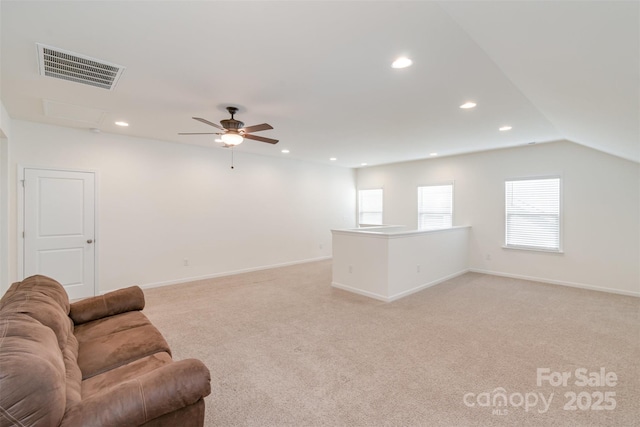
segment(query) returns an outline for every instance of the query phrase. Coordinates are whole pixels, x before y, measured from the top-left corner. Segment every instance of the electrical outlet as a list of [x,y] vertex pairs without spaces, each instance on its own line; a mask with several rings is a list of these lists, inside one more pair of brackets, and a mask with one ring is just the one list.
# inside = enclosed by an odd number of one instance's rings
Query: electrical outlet
[[420,273],[421,271],[421,265],[417,265],[416,270],[417,273]]
[[348,271],[349,273],[353,273],[353,266],[351,265],[348,266]]
[[486,259],[487,261],[491,261],[491,254],[486,254]]
[[184,258],[183,261],[183,265],[185,266],[189,266],[189,262],[188,258]]
[[323,245],[321,242],[319,245],[319,249],[323,249]]

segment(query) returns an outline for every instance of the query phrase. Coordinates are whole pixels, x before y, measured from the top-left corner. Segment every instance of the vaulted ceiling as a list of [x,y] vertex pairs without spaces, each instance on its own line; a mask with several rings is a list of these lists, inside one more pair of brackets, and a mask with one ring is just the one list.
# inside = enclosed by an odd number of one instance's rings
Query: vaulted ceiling
[[[258,135],[281,140],[276,146],[247,140],[235,150],[354,167],[428,158],[432,152],[441,156],[566,139],[636,162],[640,161],[640,89],[639,2],[511,1],[430,2],[294,1],[68,1],[5,1],[0,2],[1,36],[1,98],[11,118],[182,143],[219,147],[213,135],[179,136],[178,132],[207,132],[216,130],[190,117],[202,117],[215,122],[228,117],[225,106],[239,106],[237,118],[250,125],[267,122],[275,128]],[[127,67],[113,91],[39,75],[36,42]],[[410,56],[414,66],[393,70],[390,63],[399,56]],[[467,110],[458,107],[469,100],[478,105]],[[122,129],[113,122],[124,119],[131,125]],[[497,130],[508,124],[510,131]]]

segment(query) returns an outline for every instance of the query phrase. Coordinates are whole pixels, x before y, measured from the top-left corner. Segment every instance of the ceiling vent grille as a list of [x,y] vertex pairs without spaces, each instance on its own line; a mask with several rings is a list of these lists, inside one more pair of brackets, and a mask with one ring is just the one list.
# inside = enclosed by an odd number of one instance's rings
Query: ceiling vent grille
[[93,58],[38,43],[36,43],[38,52],[39,66],[40,75],[62,79],[105,89],[109,90],[113,90],[125,69],[125,67],[103,61]]

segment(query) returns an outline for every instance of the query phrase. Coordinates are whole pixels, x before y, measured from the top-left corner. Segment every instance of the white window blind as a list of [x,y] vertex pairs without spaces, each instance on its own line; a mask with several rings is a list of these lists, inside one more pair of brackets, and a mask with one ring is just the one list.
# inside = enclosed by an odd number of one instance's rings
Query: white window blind
[[453,207],[453,184],[439,185],[418,187],[418,229],[436,229],[452,227]]
[[358,218],[359,224],[370,225],[382,225],[383,201],[383,189],[373,189],[371,190],[360,190],[358,193],[359,200],[358,201]]
[[505,181],[506,229],[506,246],[543,250],[560,251],[560,178],[547,178],[543,179],[534,179]]

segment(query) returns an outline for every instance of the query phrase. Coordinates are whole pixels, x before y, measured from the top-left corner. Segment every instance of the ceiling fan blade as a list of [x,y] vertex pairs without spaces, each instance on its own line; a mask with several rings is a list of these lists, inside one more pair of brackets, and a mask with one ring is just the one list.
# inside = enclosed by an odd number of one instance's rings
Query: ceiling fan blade
[[248,134],[244,134],[244,138],[272,144],[277,144],[279,141],[275,139],[267,138]]
[[250,133],[260,131],[273,129],[273,127],[266,123],[261,124],[252,126],[244,127],[245,132]]
[[203,135],[220,134],[218,133],[214,133],[210,132],[208,133],[178,133],[178,135]]
[[201,122],[217,128],[222,130],[226,130],[224,128],[219,125],[202,118],[196,117],[191,117],[194,119]]

